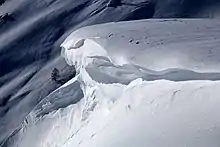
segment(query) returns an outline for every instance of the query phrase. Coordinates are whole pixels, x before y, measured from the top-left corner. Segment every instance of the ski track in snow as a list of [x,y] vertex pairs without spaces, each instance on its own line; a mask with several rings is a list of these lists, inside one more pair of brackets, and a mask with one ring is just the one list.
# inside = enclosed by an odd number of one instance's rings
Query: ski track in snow
[[[213,40],[213,36],[215,37],[220,36],[219,32],[220,20],[143,20],[139,21],[106,24],[82,28],[72,33],[64,42],[61,46],[62,48],[61,54],[69,65],[75,66],[77,71],[77,76],[73,79],[52,93],[39,104],[27,117],[22,127],[8,142],[9,146],[58,147],[132,147],[136,146],[143,147],[186,147],[194,147],[195,145],[201,147],[218,147],[220,143],[218,138],[220,130],[220,121],[219,108],[220,100],[218,96],[220,73],[219,38]],[[62,100],[65,89],[68,97],[76,100],[75,103],[64,108],[47,113],[47,109],[51,109],[57,105],[53,101],[52,96]],[[82,90],[82,92],[76,90],[78,89]]]

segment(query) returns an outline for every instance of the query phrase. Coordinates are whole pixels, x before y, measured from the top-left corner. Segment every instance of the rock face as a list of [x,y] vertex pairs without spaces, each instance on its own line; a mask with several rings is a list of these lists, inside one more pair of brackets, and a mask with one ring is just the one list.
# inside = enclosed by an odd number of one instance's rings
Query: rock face
[[5,2],[5,0],[0,0],[0,5],[4,4]]
[[108,1],[107,7],[114,7],[115,8],[122,5],[122,4],[121,0],[109,0],[109,3]]
[[5,14],[0,16],[0,26],[1,26],[9,22],[15,21],[15,18],[11,15],[7,13]]

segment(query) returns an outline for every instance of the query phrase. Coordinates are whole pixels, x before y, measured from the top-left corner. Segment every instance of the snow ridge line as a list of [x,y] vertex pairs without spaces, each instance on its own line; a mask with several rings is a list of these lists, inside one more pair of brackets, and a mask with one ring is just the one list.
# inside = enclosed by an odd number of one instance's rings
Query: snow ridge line
[[[63,48],[61,54],[66,60],[68,64],[73,65],[78,69],[78,73],[80,72],[80,68],[84,68],[91,78],[97,82],[106,84],[111,83],[116,83],[127,84],[136,79],[141,78],[146,81],[164,80],[175,81],[179,81],[202,80],[207,80],[216,81],[220,80],[220,73],[216,72],[206,72],[202,73],[200,72],[196,72],[192,70],[176,68],[171,68],[164,70],[156,71],[149,69],[130,63],[129,62],[121,65],[119,65],[113,61],[104,48],[93,39],[100,39],[100,37],[91,37],[87,39],[83,38],[77,39],[79,38],[72,38],[69,45],[68,41],[61,46]],[[105,80],[97,78],[94,73],[94,66],[99,73],[106,76],[111,77],[113,82],[105,82]],[[125,77],[123,76],[123,80],[119,79],[122,77],[116,78],[117,74],[126,75],[130,75],[130,77],[125,79]],[[108,70],[111,66],[113,68]],[[99,48],[95,50],[94,48]],[[108,72],[111,73],[112,74],[108,74]],[[111,72],[114,71],[114,73]]]

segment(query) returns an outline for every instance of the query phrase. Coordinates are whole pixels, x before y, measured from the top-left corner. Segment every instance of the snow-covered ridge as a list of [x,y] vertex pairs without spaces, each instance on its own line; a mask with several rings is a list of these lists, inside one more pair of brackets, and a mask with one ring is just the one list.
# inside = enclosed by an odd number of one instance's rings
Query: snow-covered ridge
[[[106,84],[105,78],[100,79],[95,75],[105,75],[108,80],[110,76],[112,80],[107,82],[108,83],[119,83],[128,83],[137,78],[142,78],[145,80],[155,80],[164,79],[174,81],[199,80],[220,80],[220,63],[219,50],[220,40],[218,36],[220,36],[220,30],[218,26],[220,22],[219,20],[204,20],[200,19],[196,20],[177,20],[146,20],[126,22],[105,24],[83,28],[72,33],[61,46],[62,48],[62,53],[68,64],[76,66],[79,73],[82,65],[88,74],[89,72],[93,80]],[[127,82],[120,80],[122,76],[124,80],[126,76],[128,78]],[[121,73],[121,77],[118,76]],[[118,80],[114,80],[115,77]]]
[[[206,139],[220,131],[211,128],[219,128],[220,119],[213,119],[220,115],[216,112],[219,110],[214,103],[220,103],[219,99],[213,95],[208,89],[214,85],[218,87],[219,82],[200,81],[203,80],[219,80],[219,59],[218,52],[219,39],[217,39],[219,27],[216,25],[220,22],[217,20],[146,20],[142,21],[128,22],[106,24],[84,28],[75,32],[61,45],[63,49],[62,54],[70,65],[75,65],[80,76],[81,86],[84,90],[84,95],[90,102],[94,100],[102,101],[104,97],[99,98],[98,94],[103,88],[105,84],[110,84],[108,88],[105,97],[112,96],[112,93],[116,87],[113,83],[121,83],[121,93],[114,95],[113,108],[108,111],[112,111],[109,115],[117,118],[114,114],[125,111],[119,109],[137,109],[139,115],[146,115],[139,109],[149,109],[148,119],[155,116],[157,121],[148,122],[153,123],[160,124],[157,119],[167,122],[163,125],[159,125],[161,130],[154,128],[153,130],[158,134],[144,133],[137,128],[145,129],[149,127],[141,123],[145,119],[133,114],[129,120],[126,116],[125,121],[133,132],[128,131],[126,140],[122,137],[118,140],[114,137],[115,140],[109,140],[108,136],[109,132],[114,132],[112,137],[123,133],[119,131],[113,131],[107,128],[106,134],[101,131],[101,135],[93,140],[92,138],[97,135],[97,132],[91,135],[89,141],[83,142],[76,135],[76,141],[72,141],[71,144],[86,146],[90,145],[99,146],[107,145],[105,141],[110,142],[108,146],[138,146],[143,146],[147,145],[156,146],[166,146],[171,143],[174,146],[192,146],[196,144],[199,146],[216,146],[219,144],[218,140]],[[166,91],[166,86],[174,88],[168,89],[171,93],[164,97],[167,94],[157,95],[155,99],[150,99],[158,92]],[[140,122],[142,125],[134,129],[131,129],[135,123],[137,126]],[[138,136],[142,138],[148,137],[147,141],[133,137]],[[163,79],[174,81],[186,81],[177,83],[173,82],[165,81]],[[168,110],[168,113],[155,115],[156,112],[163,113]],[[140,141],[129,142],[134,138]],[[188,122],[194,124],[193,126],[187,126]],[[153,80],[161,80],[163,81],[148,82]],[[198,143],[194,137],[200,138]],[[198,111],[193,112],[197,105]],[[142,42],[150,39],[148,43]],[[156,143],[153,138],[160,141]],[[165,99],[158,100],[161,96]],[[197,116],[201,120],[195,120]],[[196,82],[190,80],[201,80]],[[124,125],[122,122],[117,125]],[[149,57],[154,61],[149,61]],[[142,81],[140,78],[148,81]],[[192,119],[191,115],[196,117]],[[113,128],[119,128],[112,125]],[[204,118],[205,117],[210,117],[210,119]],[[202,21],[202,25],[198,24]],[[183,118],[179,118],[182,114]],[[183,92],[184,94],[178,94]]]
[[90,44],[92,39],[94,44],[95,42],[102,47],[116,64],[121,64],[132,63],[149,69],[158,71],[170,68],[176,68],[192,70],[198,72],[219,72],[219,51],[217,47],[220,43],[219,42],[220,28],[218,27],[220,23],[219,19],[213,20],[206,19],[188,20],[178,20],[175,19],[171,20],[144,20],[127,22],[113,23],[87,27],[78,30],[72,33],[61,46],[67,50],[76,44],[78,40],[72,38],[89,39]]
[[[39,106],[30,114],[31,118],[16,135],[16,141],[10,146],[55,147],[125,147],[147,147],[192,147],[196,146],[203,147],[219,147],[220,143],[218,137],[220,130],[220,115],[219,110],[220,100],[218,96],[218,92],[220,87],[219,61],[220,57],[218,53],[219,39],[220,21],[216,20],[143,20],[141,21],[114,23],[106,24],[88,27],[80,29],[70,35],[61,46],[62,48],[62,55],[70,65],[75,66],[77,71],[77,76],[45,99],[45,103]],[[64,92],[73,99],[77,99],[76,103],[70,105],[64,108],[50,112],[46,109],[51,109],[57,105],[51,98],[55,97],[61,103],[65,102],[66,98]],[[80,93],[77,89],[82,89],[83,97]]]

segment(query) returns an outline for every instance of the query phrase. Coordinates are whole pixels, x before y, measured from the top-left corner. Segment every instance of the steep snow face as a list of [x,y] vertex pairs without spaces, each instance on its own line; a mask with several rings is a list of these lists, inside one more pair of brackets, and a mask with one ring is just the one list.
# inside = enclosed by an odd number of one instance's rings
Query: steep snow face
[[[218,62],[217,49],[219,45],[211,36],[218,34],[219,24],[219,20],[148,20],[123,23],[114,23],[95,26],[80,29],[68,37],[62,45],[62,55],[70,65],[75,66],[77,71],[77,76],[45,98],[27,117],[20,130],[15,133],[6,143],[5,146],[62,147],[104,147],[133,147],[135,146],[144,147],[148,146],[153,147],[192,147],[196,146],[203,147],[219,147],[220,121],[220,101],[218,93],[220,87]],[[190,49],[200,54],[194,57],[200,61],[192,59],[191,65],[184,55]],[[67,100],[75,100],[68,107],[64,107],[58,110],[54,109]],[[175,36],[167,36],[167,40],[162,43],[158,43],[156,39],[164,40],[167,32]],[[149,44],[144,42],[145,37],[144,32],[148,34],[148,38],[152,38]],[[209,68],[207,60],[212,58],[214,65]],[[207,57],[210,46],[214,53]],[[168,62],[156,64],[156,60],[163,60]],[[202,48],[201,43],[206,40],[206,48]],[[191,29],[184,32],[185,25]],[[169,56],[164,52],[168,50],[170,54],[175,56]],[[200,65],[201,57],[203,57],[204,64]],[[182,35],[177,40],[177,34]],[[178,45],[181,48],[171,48]],[[175,62],[177,58],[182,62]],[[191,53],[186,55],[193,57]],[[150,63],[148,58],[153,59]],[[161,28],[161,33],[157,32]],[[181,46],[186,48],[182,50]],[[58,99],[60,103],[56,103]],[[53,112],[49,111],[52,108]],[[185,34],[187,37],[183,38]]]

